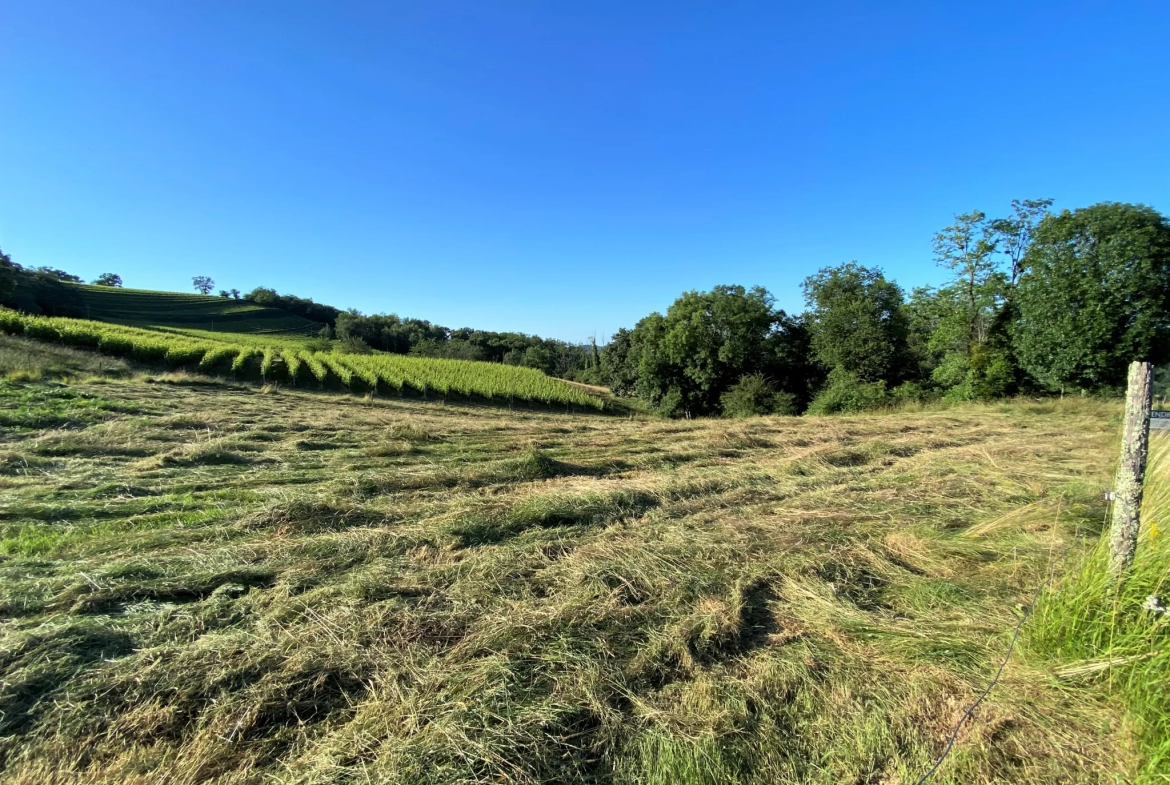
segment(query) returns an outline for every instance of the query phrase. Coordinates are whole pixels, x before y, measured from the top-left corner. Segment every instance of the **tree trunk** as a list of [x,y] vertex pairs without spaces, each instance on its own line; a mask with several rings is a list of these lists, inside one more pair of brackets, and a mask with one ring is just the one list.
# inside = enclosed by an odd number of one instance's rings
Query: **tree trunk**
[[1129,370],[1121,459],[1114,485],[1115,498],[1110,533],[1110,572],[1113,578],[1119,580],[1133,561],[1140,524],[1140,513],[1143,494],[1143,481],[1148,451],[1149,425],[1151,406],[1152,368],[1148,362],[1133,362]]

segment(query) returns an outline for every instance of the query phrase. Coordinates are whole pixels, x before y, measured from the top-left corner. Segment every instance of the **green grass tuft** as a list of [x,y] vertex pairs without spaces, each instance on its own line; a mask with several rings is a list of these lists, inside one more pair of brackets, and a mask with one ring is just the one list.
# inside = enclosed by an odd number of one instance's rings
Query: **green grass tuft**
[[1142,514],[1143,522],[1135,561],[1119,588],[1108,578],[1108,533],[1103,534],[1095,548],[1075,561],[1054,588],[1039,601],[1027,637],[1032,653],[1050,666],[1061,681],[1100,694],[1103,699],[1120,699],[1126,707],[1126,717],[1142,750],[1144,761],[1136,783],[1163,783],[1170,777],[1170,691],[1166,687],[1170,674],[1170,611],[1150,610],[1151,597],[1155,605],[1170,606],[1170,440],[1158,435],[1153,440]]

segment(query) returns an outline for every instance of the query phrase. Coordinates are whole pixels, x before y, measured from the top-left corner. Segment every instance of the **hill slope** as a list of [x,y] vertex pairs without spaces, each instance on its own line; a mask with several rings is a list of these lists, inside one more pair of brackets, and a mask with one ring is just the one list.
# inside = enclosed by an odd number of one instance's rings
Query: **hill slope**
[[281,309],[265,307],[248,301],[202,295],[77,284],[68,284],[79,295],[86,319],[143,327],[171,327],[235,333],[290,334],[309,334],[320,330],[321,325]]
[[0,332],[151,364],[258,381],[347,388],[353,392],[452,397],[511,404],[516,401],[546,405],[583,406],[599,410],[607,408],[602,393],[546,375],[539,370],[506,364],[409,356],[378,352],[343,352],[337,344],[321,346],[304,336],[264,333],[227,333],[166,327],[144,328],[75,318],[31,316],[0,307]]
[[[870,417],[668,422],[456,408],[421,402],[322,396],[299,392],[154,384],[131,380],[68,386],[0,383],[4,472],[0,550],[0,768],[10,782],[564,783],[911,783],[929,768],[964,709],[991,678],[1024,603],[1065,546],[1101,518],[1099,493],[1110,467],[1117,405],[1088,399]],[[1133,730],[1116,702],[1070,688],[1017,652],[999,687],[972,718],[934,783],[1102,783],[1134,778]]]

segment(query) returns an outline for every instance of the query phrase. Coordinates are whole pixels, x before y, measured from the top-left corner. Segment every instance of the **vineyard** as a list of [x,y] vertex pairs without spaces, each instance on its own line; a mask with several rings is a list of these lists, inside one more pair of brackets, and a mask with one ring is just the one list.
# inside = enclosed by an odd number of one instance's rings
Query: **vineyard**
[[91,350],[107,355],[212,374],[229,374],[237,378],[306,386],[345,388],[354,392],[376,392],[493,400],[565,405],[596,409],[605,408],[602,398],[530,368],[482,362],[412,357],[380,353],[361,354],[319,350],[305,338],[156,330],[71,318],[31,316],[0,308],[0,330],[6,333]]
[[70,284],[71,288],[79,297],[79,312],[89,319],[141,327],[170,327],[191,328],[233,333],[278,334],[307,334],[320,329],[320,325],[284,310],[264,306],[245,300],[185,293],[139,290],[78,284]]

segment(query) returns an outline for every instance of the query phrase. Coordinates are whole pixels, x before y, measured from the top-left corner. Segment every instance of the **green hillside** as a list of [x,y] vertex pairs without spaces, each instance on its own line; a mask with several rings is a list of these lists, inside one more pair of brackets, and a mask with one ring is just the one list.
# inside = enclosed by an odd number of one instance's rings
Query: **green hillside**
[[79,284],[69,284],[80,296],[86,317],[93,320],[143,327],[173,327],[236,333],[309,333],[320,329],[320,325],[284,310],[266,307],[248,301],[195,294],[129,289]]
[[498,363],[417,357],[383,353],[347,353],[339,345],[292,334],[229,333],[168,327],[149,328],[74,318],[31,316],[0,307],[0,332],[146,363],[258,381],[347,388],[353,392],[432,395],[506,403],[523,402],[605,409],[604,399],[591,390],[548,376],[536,369]]

